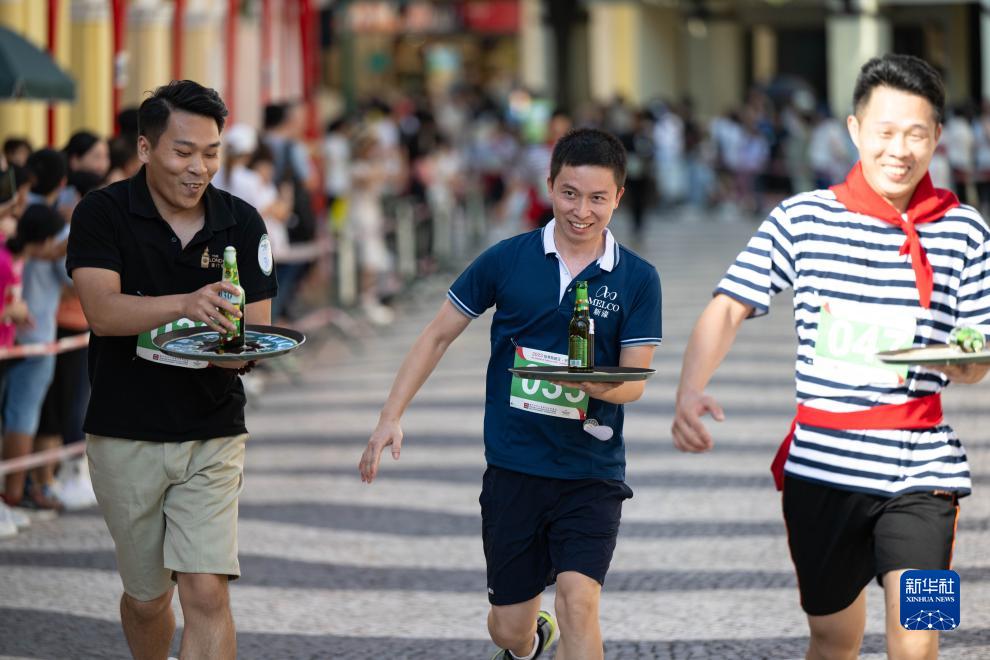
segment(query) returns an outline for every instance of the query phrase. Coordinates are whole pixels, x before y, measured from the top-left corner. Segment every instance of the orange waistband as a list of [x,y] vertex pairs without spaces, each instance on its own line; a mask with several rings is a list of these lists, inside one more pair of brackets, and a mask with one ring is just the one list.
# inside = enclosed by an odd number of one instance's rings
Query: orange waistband
[[771,468],[777,490],[783,490],[783,472],[797,423],[831,429],[852,429],[891,430],[929,428],[940,424],[943,418],[940,393],[936,393],[926,396],[912,399],[902,404],[889,404],[858,411],[846,412],[830,412],[798,404],[797,412],[787,436],[781,444],[772,463]]

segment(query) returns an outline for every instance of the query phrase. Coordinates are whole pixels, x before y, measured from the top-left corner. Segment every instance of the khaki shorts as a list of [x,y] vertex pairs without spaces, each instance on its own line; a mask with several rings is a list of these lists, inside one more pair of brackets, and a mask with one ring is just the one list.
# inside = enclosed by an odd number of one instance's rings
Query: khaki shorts
[[246,434],[203,441],[171,442],[150,442],[87,435],[87,452],[91,476],[96,496],[115,545],[118,568],[126,593],[140,601],[152,600],[171,588],[175,572],[227,575],[234,580],[240,573],[237,551],[238,497],[242,489]]

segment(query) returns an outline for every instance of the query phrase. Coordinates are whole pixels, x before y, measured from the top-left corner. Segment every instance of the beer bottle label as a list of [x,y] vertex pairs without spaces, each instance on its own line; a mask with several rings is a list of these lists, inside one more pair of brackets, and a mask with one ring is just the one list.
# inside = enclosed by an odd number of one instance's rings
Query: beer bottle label
[[569,338],[569,357],[568,366],[582,368],[588,366],[588,343],[585,338],[577,335],[571,335]]
[[[243,297],[243,289],[240,294],[234,294],[224,290],[219,293],[223,299],[229,302],[236,307],[240,307]],[[224,314],[229,321],[234,324],[235,328],[228,336],[235,336],[240,334],[240,326],[242,319],[233,314],[225,311]]]

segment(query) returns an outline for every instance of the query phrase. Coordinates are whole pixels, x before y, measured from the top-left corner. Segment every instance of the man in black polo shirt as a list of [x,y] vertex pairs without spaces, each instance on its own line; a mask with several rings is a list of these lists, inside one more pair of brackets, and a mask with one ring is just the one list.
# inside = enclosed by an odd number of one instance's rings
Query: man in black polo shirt
[[94,489],[114,541],[124,589],[121,605],[123,629],[136,658],[165,658],[176,626],[170,604],[176,580],[185,621],[181,650],[182,657],[233,658],[237,651],[226,583],[239,575],[236,534],[237,501],[241,486],[246,431],[244,417],[245,394],[236,370],[210,367],[243,366],[175,360],[157,351],[150,338],[173,328],[200,324],[219,330],[233,327],[221,312],[238,310],[219,295],[225,290],[237,293],[233,285],[221,283],[223,250],[230,244],[238,249],[240,281],[246,296],[245,322],[267,324],[270,320],[270,300],[277,292],[270,246],[262,219],[250,205],[209,185],[219,165],[220,136],[228,110],[217,93],[192,81],[175,81],[156,90],[140,107],[138,151],[143,167],[134,177],[85,196],[74,212],[66,262],[93,332],[88,360],[92,394],[86,418],[87,450]]

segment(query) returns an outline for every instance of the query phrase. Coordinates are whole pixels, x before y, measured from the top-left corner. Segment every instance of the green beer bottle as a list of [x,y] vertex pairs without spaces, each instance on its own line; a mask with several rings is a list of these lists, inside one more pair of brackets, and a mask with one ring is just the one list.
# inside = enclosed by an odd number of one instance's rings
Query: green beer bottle
[[568,372],[594,372],[594,321],[590,315],[590,308],[586,281],[577,281],[575,305],[569,327],[568,358]]
[[238,288],[240,294],[234,294],[225,290],[221,292],[221,297],[235,305],[241,313],[240,317],[224,312],[226,317],[235,325],[235,331],[221,335],[221,348],[226,351],[237,352],[243,350],[245,343],[244,320],[245,300],[244,291],[240,286],[236,255],[236,248],[232,246],[227,246],[224,251],[223,264],[223,281],[231,283]]

